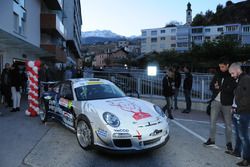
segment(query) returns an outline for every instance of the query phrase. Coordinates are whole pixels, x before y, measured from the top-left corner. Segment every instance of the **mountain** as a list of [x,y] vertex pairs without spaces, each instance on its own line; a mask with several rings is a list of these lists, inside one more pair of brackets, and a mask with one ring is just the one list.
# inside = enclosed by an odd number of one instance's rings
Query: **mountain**
[[239,3],[234,3],[231,1],[227,1],[227,2],[224,7],[222,4],[217,5],[216,12],[214,13],[213,11],[209,10],[204,14],[202,13],[196,15],[193,20],[192,25],[193,26],[200,26],[215,25],[230,24],[234,23],[249,24],[250,22],[250,0],[245,0],[247,1],[237,2]]
[[107,30],[96,30],[94,31],[90,31],[82,32],[82,36],[86,38],[87,37],[95,37],[110,38],[121,38],[122,36],[112,32],[113,31]]
[[82,39],[81,39],[83,44],[92,44],[108,42],[116,42],[120,40],[124,40],[138,38],[137,36],[133,36],[126,38],[128,37],[122,36],[113,32],[109,30],[96,30],[94,31],[90,31],[82,32]]

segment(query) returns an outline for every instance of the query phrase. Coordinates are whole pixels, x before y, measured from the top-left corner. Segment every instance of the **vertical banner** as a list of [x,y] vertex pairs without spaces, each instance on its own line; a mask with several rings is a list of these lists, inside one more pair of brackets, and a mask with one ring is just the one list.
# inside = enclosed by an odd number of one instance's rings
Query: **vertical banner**
[[33,117],[38,115],[39,113],[39,97],[38,90],[39,92],[38,77],[38,72],[40,68],[40,64],[41,64],[40,60],[35,60],[37,61],[28,61],[26,62],[26,66],[28,77],[29,84],[28,85],[28,108],[25,112],[26,115]]

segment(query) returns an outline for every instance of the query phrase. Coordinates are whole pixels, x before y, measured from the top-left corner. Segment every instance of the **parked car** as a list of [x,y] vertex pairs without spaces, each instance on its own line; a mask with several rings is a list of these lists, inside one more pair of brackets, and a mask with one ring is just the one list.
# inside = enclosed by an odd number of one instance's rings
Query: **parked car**
[[94,147],[105,149],[105,150],[126,152],[135,151],[139,151],[157,148],[166,144],[169,138],[169,127],[167,118],[159,106],[153,104],[143,100],[126,96],[115,84],[107,80],[95,78],[85,79],[71,79],[56,84],[48,91],[43,93],[40,100],[40,109],[39,114],[42,122],[45,122],[52,118],[60,121],[61,123],[75,132],[79,145],[84,149],[90,149]]

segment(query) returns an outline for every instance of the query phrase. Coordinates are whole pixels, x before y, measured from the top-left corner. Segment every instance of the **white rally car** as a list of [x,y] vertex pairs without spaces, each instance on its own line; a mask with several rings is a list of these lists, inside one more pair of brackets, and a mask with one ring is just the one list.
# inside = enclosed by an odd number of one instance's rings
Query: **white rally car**
[[160,147],[166,144],[169,138],[169,127],[167,118],[159,106],[153,104],[136,98],[128,97],[116,86],[111,82],[107,80],[95,78],[83,79],[71,79],[55,84],[49,91],[42,93],[40,101],[40,117],[43,122],[47,121],[50,117],[58,120],[67,127],[76,132],[76,136],[80,146],[84,149],[89,149],[93,147],[101,148],[106,150],[126,152],[146,150]]

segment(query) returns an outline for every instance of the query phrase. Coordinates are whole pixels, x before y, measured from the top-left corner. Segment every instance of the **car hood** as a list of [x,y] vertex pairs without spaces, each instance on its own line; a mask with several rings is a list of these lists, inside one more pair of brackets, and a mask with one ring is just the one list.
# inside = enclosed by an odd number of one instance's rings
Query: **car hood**
[[139,99],[128,97],[125,97],[121,98],[117,98],[101,100],[96,100],[88,101],[88,102],[95,110],[99,115],[101,118],[104,112],[109,112],[115,115],[120,119],[121,125],[124,124],[130,123],[135,124],[139,123],[155,121],[155,120],[159,120],[160,115],[154,110],[154,108],[153,104]]

